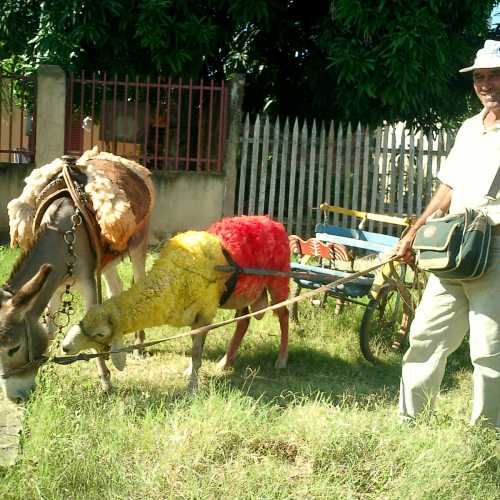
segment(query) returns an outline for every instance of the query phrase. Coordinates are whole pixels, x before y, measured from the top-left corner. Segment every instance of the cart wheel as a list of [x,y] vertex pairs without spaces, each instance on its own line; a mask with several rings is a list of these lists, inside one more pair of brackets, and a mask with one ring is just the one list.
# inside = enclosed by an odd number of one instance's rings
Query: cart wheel
[[360,333],[360,347],[365,359],[373,363],[379,362],[387,359],[393,352],[402,351],[402,349],[411,318],[403,316],[403,301],[396,288],[389,286],[380,290],[377,299],[371,299],[366,308],[361,322]]

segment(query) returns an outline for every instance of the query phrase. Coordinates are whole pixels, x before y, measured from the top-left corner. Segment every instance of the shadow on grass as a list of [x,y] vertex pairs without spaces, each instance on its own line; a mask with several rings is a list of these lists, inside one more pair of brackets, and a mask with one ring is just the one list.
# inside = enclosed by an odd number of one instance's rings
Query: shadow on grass
[[396,392],[396,385],[398,384],[399,368],[396,364],[371,365],[362,359],[348,361],[316,349],[293,347],[290,350],[288,367],[284,370],[275,370],[274,365],[276,353],[257,349],[255,351],[242,353],[236,360],[234,370],[228,373],[226,377],[235,386],[245,391],[249,396],[266,400],[292,400],[299,398],[303,401],[325,398],[333,402],[341,401],[364,405],[375,399],[394,399]]
[[[222,395],[235,390],[264,403],[273,403],[284,407],[297,401],[306,402],[320,399],[330,401],[335,404],[353,405],[364,407],[368,407],[376,403],[392,401],[396,397],[399,373],[398,364],[372,366],[361,359],[356,362],[348,362],[320,351],[302,348],[293,348],[290,352],[290,359],[288,368],[281,370],[274,369],[275,353],[268,349],[256,349],[237,358],[234,369],[227,372],[207,374],[202,365],[200,381],[200,396],[209,388]],[[144,409],[158,406],[169,407],[191,401],[193,396],[187,392],[188,380],[179,373],[167,385],[164,380],[139,386],[126,384],[117,389],[114,397],[123,397],[132,399],[135,410],[144,405]],[[217,349],[206,349],[204,359],[218,360],[224,352]]]
[[[397,397],[401,370],[401,359],[396,354],[393,361],[373,364],[366,361],[360,353],[348,360],[333,356],[329,353],[311,348],[290,346],[288,368],[280,372],[274,368],[274,362],[278,353],[269,349],[259,347],[238,354],[233,370],[226,376],[236,387],[247,386],[249,378],[253,378],[251,394],[273,398],[284,391],[293,392],[299,395],[311,394],[315,397],[319,393],[335,400],[339,394],[344,398],[346,393],[350,393],[358,405],[366,398],[371,401],[375,395],[390,399]],[[452,389],[457,386],[462,372],[471,368],[469,353],[469,345],[466,340],[457,351],[451,355],[448,361],[443,387],[447,389]],[[206,359],[219,360],[225,353],[219,346],[205,346],[204,355]]]
[[[237,390],[249,397],[263,402],[285,407],[296,402],[312,402],[320,399],[345,406],[369,409],[384,404],[394,404],[397,398],[399,387],[400,365],[397,361],[389,363],[370,364],[361,357],[347,360],[333,356],[329,353],[314,349],[292,346],[290,351],[288,368],[278,371],[274,367],[276,352],[268,347],[255,347],[251,350],[241,352],[232,371],[209,374],[202,364],[200,380],[200,397],[204,394],[208,387],[222,395],[230,391]],[[167,408],[185,403],[190,404],[194,396],[187,391],[188,380],[179,373],[166,385],[164,380],[142,386],[124,385],[117,390],[115,397],[124,397],[132,401],[135,410],[140,412],[156,407]],[[470,364],[468,356],[468,343],[465,344],[453,355],[449,363],[443,387],[450,390],[458,384],[459,376]],[[206,346],[203,359],[215,361],[221,358],[224,353],[222,346]]]

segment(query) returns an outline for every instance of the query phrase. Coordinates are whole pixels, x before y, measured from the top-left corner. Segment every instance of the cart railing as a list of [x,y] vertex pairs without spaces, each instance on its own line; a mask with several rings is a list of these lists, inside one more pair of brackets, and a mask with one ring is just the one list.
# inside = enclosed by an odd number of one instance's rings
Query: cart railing
[[416,218],[412,216],[407,216],[401,217],[367,212],[331,205],[327,203],[321,203],[320,208],[325,214],[330,213],[335,213],[343,215],[356,217],[362,219],[358,227],[360,229],[364,228],[366,221],[371,221],[394,224],[407,227],[412,225]]

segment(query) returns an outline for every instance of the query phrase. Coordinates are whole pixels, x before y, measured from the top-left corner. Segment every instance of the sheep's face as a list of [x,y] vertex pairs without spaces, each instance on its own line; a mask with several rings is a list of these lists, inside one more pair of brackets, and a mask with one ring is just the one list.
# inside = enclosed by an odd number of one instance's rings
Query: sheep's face
[[95,328],[89,331],[83,329],[82,323],[70,327],[62,343],[62,349],[67,354],[76,354],[81,351],[93,348],[99,351],[102,351],[106,345],[110,343],[109,339],[111,338],[112,333],[110,325],[106,324],[99,325]]
[[[108,322],[103,322],[93,327],[92,329],[84,330],[82,323],[72,326],[68,331],[62,343],[62,349],[67,354],[76,354],[81,351],[89,349],[95,349],[98,351],[106,350],[107,345],[111,344],[111,350],[115,351],[121,348],[123,345],[122,337],[119,335],[114,335],[111,326]],[[114,365],[117,369],[121,370],[125,367],[126,357],[126,353],[111,353],[111,359]]]

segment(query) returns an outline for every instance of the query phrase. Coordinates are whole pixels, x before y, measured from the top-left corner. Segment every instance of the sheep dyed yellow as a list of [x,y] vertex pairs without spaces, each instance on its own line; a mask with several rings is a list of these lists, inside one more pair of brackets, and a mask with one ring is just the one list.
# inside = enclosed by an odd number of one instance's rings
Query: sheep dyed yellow
[[196,324],[201,319],[211,320],[219,306],[219,301],[224,289],[228,274],[214,270],[215,265],[227,265],[219,239],[216,235],[200,231],[189,231],[174,237],[164,245],[152,269],[141,282],[135,284],[118,296],[110,298],[101,305],[90,310],[82,321],[83,330],[90,331],[104,322],[111,324],[115,336],[124,334],[145,328],[166,324],[173,326],[183,326]]
[[[166,243],[162,249],[159,257],[147,275],[126,291],[89,310],[83,320],[69,329],[61,346],[64,352],[71,355],[88,348],[102,349],[111,344],[111,359],[116,368],[121,369],[125,366],[125,355],[121,347],[124,335],[135,330],[168,324],[172,326],[190,326],[194,328],[210,324],[218,308],[233,309],[239,319],[225,355],[219,362],[219,368],[227,369],[232,366],[238,348],[247,331],[250,320],[246,315],[249,311],[261,311],[269,302],[276,304],[286,299],[289,292],[289,279],[285,276],[277,276],[272,273],[258,276],[244,273],[238,274],[217,271],[215,267],[235,263],[242,268],[256,268],[285,272],[289,269],[290,261],[288,237],[283,225],[264,216],[241,216],[224,219],[211,225],[206,231],[190,231],[177,235]],[[190,374],[189,390],[195,390],[198,385],[198,371],[200,367],[206,331],[192,336],[191,365],[185,374]],[[281,307],[274,310],[279,321],[281,334],[279,351],[275,366],[280,369],[286,367],[288,355],[288,308]]]

